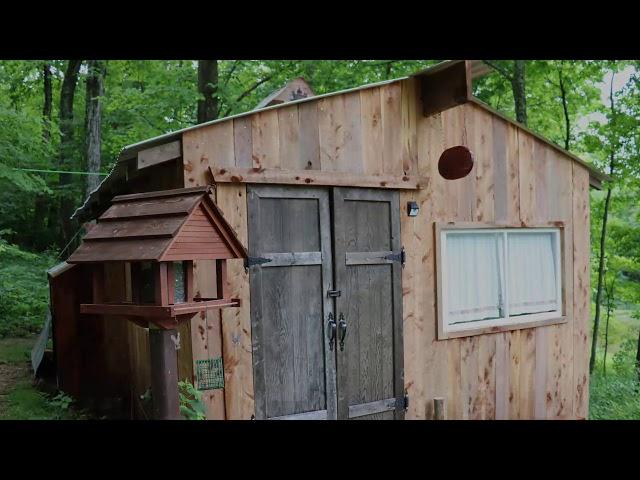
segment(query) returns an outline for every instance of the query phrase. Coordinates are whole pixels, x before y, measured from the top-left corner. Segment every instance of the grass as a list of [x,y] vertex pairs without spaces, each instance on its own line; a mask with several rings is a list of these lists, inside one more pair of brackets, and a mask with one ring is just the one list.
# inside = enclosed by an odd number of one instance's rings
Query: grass
[[54,395],[49,395],[37,389],[34,384],[29,363],[30,351],[35,341],[35,337],[26,338],[14,338],[0,339],[0,420],[50,420],[83,419],[88,417],[86,412],[74,408],[73,399],[61,393]]
[[609,323],[609,345],[607,355],[605,372],[604,352],[606,319],[601,323],[595,371],[590,380],[590,419],[640,419],[640,384],[634,366],[640,320],[633,317],[634,309],[621,309],[614,312]]
[[34,336],[26,338],[0,339],[0,364],[17,364],[17,363],[29,361],[30,357],[30,352],[35,340]]

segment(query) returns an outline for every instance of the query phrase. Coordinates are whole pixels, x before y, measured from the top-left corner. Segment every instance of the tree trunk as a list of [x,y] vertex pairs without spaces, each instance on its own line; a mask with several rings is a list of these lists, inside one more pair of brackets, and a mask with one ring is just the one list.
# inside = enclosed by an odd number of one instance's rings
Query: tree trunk
[[635,365],[638,379],[638,382],[640,382],[640,330],[639,330],[637,346],[636,361]]
[[612,311],[614,299],[614,293],[615,277],[611,282],[609,289],[605,288],[607,295],[607,308],[605,330],[605,340],[603,362],[603,372],[606,377],[606,367],[608,348],[608,342],[609,326],[610,318]]
[[527,125],[526,95],[525,76],[525,60],[514,60],[514,68],[511,80],[515,106],[516,120],[522,124]]
[[597,286],[596,295],[594,324],[592,340],[591,353],[589,365],[589,369],[590,373],[593,373],[595,365],[595,361],[600,320],[604,274],[605,248],[608,215],[610,206],[612,190],[608,188],[605,202],[600,239],[600,245],[599,262]]
[[[46,234],[46,230],[49,206],[49,195],[40,193],[36,196],[34,205],[33,230],[32,242],[34,247],[39,250],[46,248],[49,239]],[[51,64],[46,61],[43,65],[43,99],[42,122],[42,138],[44,144],[49,144],[51,139],[52,107],[52,79]]]
[[197,108],[197,123],[202,123],[216,119],[218,115],[218,98],[217,94],[218,78],[218,64],[217,60],[198,60],[198,91],[201,97],[198,101]]
[[50,141],[51,133],[52,109],[52,83],[51,64],[46,62],[44,63],[43,70],[43,91],[44,95],[43,110],[43,140],[48,143]]
[[88,63],[88,71],[86,83],[86,169],[88,173],[94,173],[94,175],[88,175],[86,185],[86,197],[100,184],[100,176],[98,175],[101,165],[101,104],[104,91],[105,61],[91,60]]
[[[602,294],[604,275],[605,249],[608,216],[611,202],[612,188],[608,187],[603,215],[600,242],[600,249],[598,269],[598,275],[595,305],[595,312],[591,351],[589,366],[590,374],[594,370],[600,319],[602,298]],[[610,176],[613,176],[615,168],[615,147],[613,139],[611,137],[609,172]],[[613,94],[613,88],[615,73],[611,77],[610,89],[611,109],[611,121],[613,121],[615,114],[615,106]]]
[[[60,101],[60,131],[61,135],[59,165],[59,170],[69,170],[72,166],[75,147],[73,135],[74,131],[73,118],[73,105],[78,76],[82,60],[69,60],[61,88]],[[73,212],[74,199],[72,189],[72,174],[59,174],[60,200],[60,206],[57,220],[62,222],[62,238],[64,245],[73,237],[73,224],[70,218]]]
[[568,108],[566,92],[562,70],[562,65],[558,68],[559,84],[562,103],[565,122],[565,142],[564,146],[565,150],[569,150],[570,146],[571,136],[570,120],[568,112]]

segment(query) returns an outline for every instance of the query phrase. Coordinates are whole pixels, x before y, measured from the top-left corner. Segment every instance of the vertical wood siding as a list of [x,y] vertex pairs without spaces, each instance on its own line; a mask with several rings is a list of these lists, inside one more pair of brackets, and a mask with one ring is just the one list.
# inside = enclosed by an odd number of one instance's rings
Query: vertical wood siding
[[[514,125],[473,104],[465,104],[429,117],[423,117],[419,81],[412,79],[271,110],[186,132],[183,136],[184,166],[184,187],[208,184],[207,167],[235,166],[285,171],[318,170],[329,172],[374,175],[419,175],[429,178],[421,190],[401,192],[401,236],[408,258],[402,273],[403,295],[405,385],[411,398],[407,419],[433,418],[433,397],[445,397],[448,418],[586,418],[588,405],[587,345],[589,297],[589,175],[586,169]],[[455,221],[527,223],[558,220],[564,222],[564,293],[567,322],[563,324],[449,340],[436,340],[436,304],[434,222]],[[226,418],[248,418],[254,413],[248,278],[239,262],[230,262],[228,283],[234,297],[242,298],[242,307],[222,310],[221,339],[225,368],[224,410]],[[247,241],[246,185],[242,184],[220,184],[215,199],[245,245]],[[443,149],[460,144],[469,146],[476,158],[471,175],[456,181],[443,180],[436,168]],[[405,211],[407,201],[419,202],[420,215],[410,218]],[[194,355],[205,341],[196,334],[191,324]]]
[[[401,192],[401,205],[417,200],[421,207],[419,217],[402,216],[402,240],[409,256],[403,274],[405,345],[405,378],[411,401],[407,419],[433,418],[433,397],[445,397],[448,418],[475,419],[585,418],[587,414],[588,388],[587,366],[589,226],[589,182],[587,170],[520,129],[472,104],[466,104],[427,118],[417,117],[418,173],[430,177],[429,186],[423,190]],[[564,293],[567,322],[557,325],[440,341],[436,340],[435,265],[433,223],[441,221],[508,222],[543,222],[556,220],[564,221]],[[443,150],[457,144],[467,145],[475,155],[475,165],[470,175],[461,180],[445,181],[437,173],[437,159]]]

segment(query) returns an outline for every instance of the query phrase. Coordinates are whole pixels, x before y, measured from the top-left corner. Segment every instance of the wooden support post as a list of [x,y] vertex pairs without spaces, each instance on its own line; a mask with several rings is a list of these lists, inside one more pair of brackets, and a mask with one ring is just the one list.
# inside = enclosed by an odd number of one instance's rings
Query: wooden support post
[[229,294],[226,279],[226,260],[216,260],[216,273],[217,295],[217,299],[227,299]]
[[434,420],[446,420],[446,408],[445,399],[441,397],[437,397],[433,399],[433,404]]
[[183,264],[185,269],[185,302],[189,303],[193,301],[195,294],[194,275],[193,260],[188,260]]
[[168,287],[167,262],[161,262],[158,264],[154,264],[155,288],[155,301],[156,305],[161,305],[165,306],[169,304],[168,295]]
[[149,342],[151,366],[151,387],[153,403],[153,418],[160,420],[174,420],[180,418],[179,407],[177,360],[176,346],[171,337],[177,338],[177,330],[165,330],[150,326],[149,331]]
[[175,277],[174,266],[173,262],[167,262],[167,288],[168,304],[176,304],[175,297]]

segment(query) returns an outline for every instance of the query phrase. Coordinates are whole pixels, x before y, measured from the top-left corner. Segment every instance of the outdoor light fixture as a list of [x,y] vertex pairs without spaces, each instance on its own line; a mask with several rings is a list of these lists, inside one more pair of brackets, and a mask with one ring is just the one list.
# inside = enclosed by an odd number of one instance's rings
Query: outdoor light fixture
[[411,217],[415,217],[417,216],[419,212],[419,207],[416,201],[409,201],[407,205],[408,216]]

